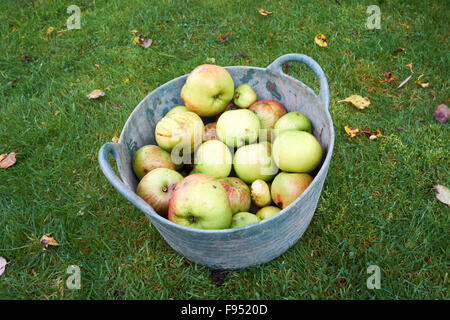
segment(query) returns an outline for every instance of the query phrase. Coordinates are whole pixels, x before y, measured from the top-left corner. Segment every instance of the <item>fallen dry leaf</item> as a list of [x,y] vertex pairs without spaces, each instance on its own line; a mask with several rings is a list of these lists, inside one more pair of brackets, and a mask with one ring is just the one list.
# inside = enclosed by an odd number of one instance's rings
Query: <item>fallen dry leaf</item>
[[434,186],[436,193],[435,195],[437,199],[443,203],[448,204],[446,205],[450,206],[450,190],[446,187],[442,185],[438,184]]
[[231,58],[240,58],[238,57],[246,58],[247,56],[248,55],[244,52],[239,52],[235,54],[233,54],[232,53]]
[[114,136],[111,141],[115,143],[118,143],[119,139],[117,136]]
[[0,277],[3,274],[6,268],[7,263],[8,264],[7,260],[3,257],[0,256]]
[[271,14],[274,12],[270,12],[261,8],[258,8],[257,10],[261,15],[266,16]]
[[401,52],[406,53],[406,50],[402,48],[398,48],[400,49],[395,49],[397,50],[393,51],[393,54],[396,54]]
[[450,109],[444,104],[442,104],[437,106],[433,114],[434,119],[441,123],[446,123],[450,117]]
[[15,164],[16,162],[16,160],[15,155],[18,153],[14,152],[12,152],[8,154],[1,154],[0,157],[0,168],[6,169],[7,168]]
[[410,69],[411,73],[415,73],[413,71],[413,64],[411,63],[407,64],[404,66],[407,67]]
[[59,115],[60,111],[61,110],[56,110],[54,113],[55,116]]
[[67,32],[67,30],[61,30],[57,32],[58,36],[60,36]]
[[21,58],[25,61],[33,61],[34,59],[32,56],[21,54]]
[[[146,49],[150,47],[152,45],[153,41],[154,40],[150,39],[145,40],[141,34],[138,34],[138,35],[134,37],[132,41],[133,43],[138,45]],[[135,31],[137,30],[132,30]]]
[[131,80],[130,78],[126,78],[124,81],[124,84],[128,84],[132,81]]
[[153,40],[151,39],[147,39],[149,40],[146,40],[141,43],[140,42],[140,46],[146,49],[150,47],[153,42]]
[[381,81],[384,82],[391,82],[394,78],[393,74],[390,72],[385,72],[385,79]]
[[366,108],[371,104],[369,99],[367,97],[363,97],[359,95],[351,95],[345,99],[338,101],[338,103],[343,102],[348,102],[352,103],[355,107],[361,110]]
[[42,250],[46,250],[48,247],[48,245],[57,246],[60,244],[57,242],[52,234],[45,234],[41,239],[40,243],[41,241]]
[[207,57],[209,58],[206,58],[206,62],[210,64],[215,64],[216,62],[215,58],[211,57]]
[[423,88],[428,87],[429,85],[429,83],[427,83],[429,82],[425,83],[420,80],[423,76],[425,74],[421,74],[416,81],[416,83],[422,87]]
[[317,34],[314,39],[315,43],[321,47],[327,47],[328,44],[326,36],[322,34]]
[[100,97],[105,96],[105,92],[103,90],[99,89],[96,89],[94,90],[89,94],[86,96],[90,99],[96,99]]
[[359,129],[352,127],[345,126],[345,131],[349,136],[351,138],[355,137],[356,135],[359,131]]
[[54,27],[50,27],[46,30],[45,35],[47,36],[54,31]]
[[223,36],[220,32],[219,35],[219,40],[220,42],[224,42],[227,41],[230,35],[230,32],[228,32],[224,35]]

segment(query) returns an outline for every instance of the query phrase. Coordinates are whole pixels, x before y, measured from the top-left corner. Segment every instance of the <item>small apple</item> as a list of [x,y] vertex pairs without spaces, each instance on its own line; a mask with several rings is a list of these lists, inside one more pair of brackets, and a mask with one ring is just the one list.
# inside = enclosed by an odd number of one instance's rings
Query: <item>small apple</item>
[[173,193],[169,203],[168,217],[170,221],[185,226],[202,229],[225,229],[230,227],[232,219],[232,213],[227,193],[220,183],[214,177],[201,173],[196,173],[183,178],[177,185]]
[[166,115],[171,113],[178,112],[183,112],[188,111],[190,110],[186,108],[188,107],[182,106],[176,106],[174,107],[170,110],[168,111]]
[[218,119],[216,129],[218,138],[230,147],[239,147],[247,143],[254,143],[258,138],[260,127],[260,122],[255,113],[246,109],[241,109],[237,110],[225,111]]
[[234,104],[241,108],[247,108],[251,105],[257,100],[257,96],[254,90],[250,85],[246,84],[241,84],[235,89],[234,94],[233,100]]
[[213,116],[224,110],[228,103],[232,100],[234,92],[234,83],[232,77],[226,69],[220,66],[209,64],[204,64],[197,67],[189,74],[181,91],[181,96],[187,108],[201,116]]
[[309,186],[313,179],[309,174],[305,173],[292,173],[280,172],[274,179],[271,186],[271,196],[274,203],[281,208],[285,208],[291,203],[299,196],[302,194],[305,189]]
[[256,223],[262,220],[257,216],[256,215],[249,212],[239,212],[234,215],[232,219],[231,228],[237,228]]
[[175,165],[172,161],[169,153],[158,146],[154,145],[145,145],[137,150],[134,155],[132,165],[133,165],[133,169],[138,179],[142,179],[146,174],[156,168],[166,168],[174,170],[177,169]]
[[227,177],[230,173],[232,166],[232,155],[228,147],[222,142],[218,140],[210,140],[201,144],[198,148],[195,153],[194,167],[192,173],[204,173],[214,177],[215,178],[223,178]]
[[280,208],[273,206],[267,206],[262,208],[255,214],[262,220],[265,219],[282,210]]
[[205,132],[203,137],[203,141],[213,140],[217,140],[218,139],[216,129],[217,122],[212,122],[205,125]]
[[269,205],[272,201],[269,187],[267,183],[263,180],[262,179],[258,179],[254,181],[253,181],[251,185],[251,195],[252,199],[256,206],[260,207],[264,207]]
[[183,178],[181,174],[171,169],[165,168],[156,168],[145,175],[139,183],[136,190],[136,194],[149,204],[158,214],[167,218],[170,199],[176,186]]
[[249,110],[253,111],[258,117],[260,120],[262,129],[268,129],[270,137],[272,129],[273,129],[275,124],[280,118],[286,114],[286,110],[284,106],[280,103],[274,100],[261,100],[254,103],[250,106]]
[[276,121],[274,125],[274,131],[275,135],[278,135],[285,131],[295,130],[300,131],[305,131],[311,133],[312,129],[310,120],[301,112],[288,112]]
[[[202,119],[196,114],[192,112],[187,111],[185,112],[175,112],[168,114],[158,122],[155,128],[155,138],[158,146],[167,151],[171,151],[176,147],[177,151],[182,150],[183,153],[192,153],[198,145],[202,143],[204,131],[204,127]],[[175,162],[172,155],[172,160]]]
[[275,163],[282,171],[302,173],[303,172],[311,172],[320,164],[323,152],[321,145],[314,135],[305,131],[285,131],[277,136],[274,141],[272,153]]
[[240,212],[249,211],[251,204],[251,200],[249,187],[240,179],[236,177],[229,177],[218,180],[227,192],[230,203],[231,209],[233,214]]
[[278,171],[277,167],[271,156],[271,144],[268,142],[261,142],[240,147],[237,150],[234,157],[233,166],[236,175],[245,182],[250,184],[257,179],[261,179],[265,181],[271,181]]

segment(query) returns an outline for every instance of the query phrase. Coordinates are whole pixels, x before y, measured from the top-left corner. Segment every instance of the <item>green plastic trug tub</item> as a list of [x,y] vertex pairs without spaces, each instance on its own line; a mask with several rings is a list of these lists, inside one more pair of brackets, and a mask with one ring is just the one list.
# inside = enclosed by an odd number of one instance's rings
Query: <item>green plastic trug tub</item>
[[[147,95],[132,112],[123,129],[118,143],[106,143],[99,151],[100,166],[106,177],[117,191],[143,212],[173,249],[191,261],[216,269],[239,269],[267,262],[282,254],[298,241],[307,228],[314,214],[328,170],[334,143],[334,133],[332,120],[328,111],[329,101],[328,83],[321,67],[310,57],[295,53],[281,56],[266,68],[239,66],[226,67],[233,79],[236,86],[243,83],[251,85],[255,90],[259,99],[271,99],[279,101],[290,111],[302,111],[311,121],[314,135],[319,139],[324,151],[323,161],[311,184],[294,202],[278,213],[255,224],[235,229],[215,230],[201,230],[178,225],[160,216],[143,200],[135,192],[138,181],[132,169],[132,158],[136,150],[145,144],[155,144],[154,129],[156,124],[172,107],[183,104],[180,95],[180,91],[185,82],[187,74],[168,82]],[[317,96],[307,85],[281,72],[283,64],[290,61],[300,61],[312,69],[320,84],[320,92]],[[113,172],[107,157],[111,152],[116,161],[120,178]]]

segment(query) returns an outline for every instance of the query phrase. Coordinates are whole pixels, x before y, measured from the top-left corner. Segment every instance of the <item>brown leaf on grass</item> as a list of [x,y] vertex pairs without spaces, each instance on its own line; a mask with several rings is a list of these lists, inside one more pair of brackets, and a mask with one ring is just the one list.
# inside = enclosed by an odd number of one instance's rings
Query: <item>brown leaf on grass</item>
[[398,48],[400,49],[395,49],[397,50],[393,51],[393,54],[396,54],[401,52],[406,53],[406,50],[402,48]]
[[21,59],[22,57],[23,61],[33,61],[34,59],[33,57],[28,55],[22,54],[21,55]]
[[410,69],[411,73],[415,73],[413,71],[413,64],[411,63],[407,64],[404,66],[407,67]]
[[0,277],[3,274],[6,268],[7,263],[8,264],[7,260],[3,257],[0,256]]
[[266,16],[271,14],[274,12],[270,12],[261,8],[258,8],[257,10],[261,15]]
[[444,104],[442,104],[437,106],[433,114],[434,119],[439,122],[442,123],[446,123],[450,117],[450,109]]
[[228,32],[224,35],[223,36],[220,32],[219,35],[219,40],[220,42],[224,42],[227,41],[230,35],[230,32]]
[[434,186],[436,193],[435,195],[437,199],[443,203],[448,204],[446,205],[450,206],[450,190],[446,187],[442,185],[438,184]]
[[315,43],[321,47],[327,47],[328,44],[326,36],[322,34],[317,34],[314,39]]
[[222,270],[213,269],[211,272],[211,274],[213,281],[215,284],[215,285],[219,287],[222,286],[225,280],[227,273],[226,271]]
[[345,99],[338,101],[338,103],[343,102],[348,102],[352,103],[355,107],[361,110],[366,108],[371,104],[370,100],[366,97],[363,97],[359,95],[351,95]]
[[54,31],[54,27],[50,27],[46,30],[45,35],[45,36],[49,37],[47,36]]
[[15,155],[18,153],[14,152],[12,152],[8,154],[1,154],[0,157],[0,168],[6,169],[7,168],[15,164],[16,162],[16,160]]
[[56,240],[52,234],[45,234],[41,239],[40,243],[41,241],[42,250],[46,250],[47,249],[49,245],[56,246],[60,245],[59,244]]
[[423,76],[425,74],[421,74],[416,81],[416,83],[422,87],[423,88],[427,87],[429,86],[429,82],[425,83],[420,80]]
[[99,89],[96,89],[94,90],[89,94],[86,96],[90,99],[96,99],[100,97],[105,96],[105,92],[103,90]]
[[344,128],[346,133],[348,134],[350,138],[352,138],[356,136],[356,135],[359,131],[359,129],[352,127],[345,126]]
[[61,30],[57,32],[58,36],[60,36],[66,33],[68,31],[66,30]]
[[391,82],[394,78],[393,74],[390,72],[385,72],[385,79],[380,82]]

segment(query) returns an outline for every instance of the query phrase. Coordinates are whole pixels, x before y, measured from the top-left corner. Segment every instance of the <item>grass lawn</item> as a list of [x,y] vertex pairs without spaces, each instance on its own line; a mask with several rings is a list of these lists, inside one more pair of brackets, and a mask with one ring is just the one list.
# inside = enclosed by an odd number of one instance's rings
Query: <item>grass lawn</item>
[[[128,1],[114,0],[26,1],[4,0],[0,2],[0,154],[17,151],[17,163],[6,169],[0,169],[0,253],[9,263],[0,278],[0,298],[7,299],[393,299],[447,299],[448,273],[449,207],[435,199],[433,186],[438,183],[449,187],[449,124],[441,124],[432,117],[435,106],[449,101],[449,1],[342,0],[292,1],[255,1],[245,5],[230,1]],[[323,67],[330,86],[330,109],[336,132],[334,153],[316,213],[303,237],[283,255],[261,266],[228,272],[223,286],[215,286],[209,269],[189,261],[172,250],[145,216],[115,191],[100,170],[97,157],[99,147],[119,135],[130,113],[149,92],[212,58],[221,66],[244,65],[264,67],[281,55],[293,52],[309,55]],[[288,73],[318,91],[318,84],[312,71],[294,61]],[[75,3],[81,10],[81,29],[66,31],[67,7]],[[382,130],[384,137],[371,140],[362,135],[349,139],[344,126]],[[367,7],[374,4],[381,8],[381,29],[366,29]],[[81,271],[81,290],[68,290],[66,268],[77,264]],[[381,268],[381,289],[369,290],[366,284],[370,264]],[[370,98],[371,106],[360,111],[348,103],[336,103],[352,94]],[[149,50],[134,44],[132,30],[136,30],[154,41]],[[40,238],[51,232],[60,244],[45,251],[40,248]],[[93,89],[106,89],[106,96],[94,101],[86,97]],[[321,48],[313,42],[318,33],[326,34],[329,45]],[[405,64],[413,63],[413,78],[401,88],[396,87],[412,73]],[[423,88],[414,82],[422,74],[429,87]],[[274,13],[266,17],[257,13],[259,7]],[[382,81],[387,71],[395,75],[391,82]],[[219,33],[230,35],[227,41],[219,42]],[[44,35],[49,27],[55,28],[51,34]],[[232,56],[243,51],[247,56]],[[401,47],[406,51],[393,53]]]

